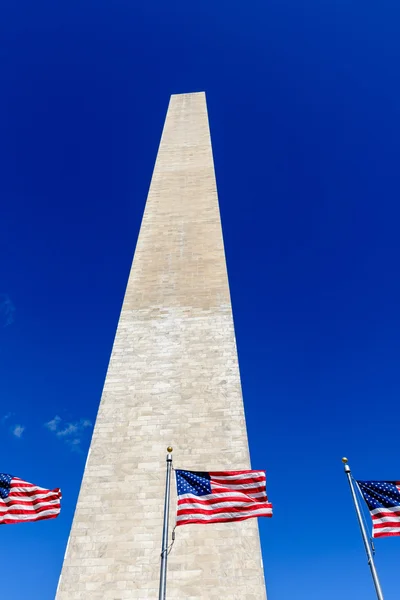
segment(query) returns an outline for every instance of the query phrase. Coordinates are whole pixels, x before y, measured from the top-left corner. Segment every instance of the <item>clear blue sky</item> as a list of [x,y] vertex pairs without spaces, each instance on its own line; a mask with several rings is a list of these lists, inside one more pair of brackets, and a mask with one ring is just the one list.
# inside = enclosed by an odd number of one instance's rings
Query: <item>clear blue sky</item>
[[[334,0],[164,1],[25,0],[3,3],[0,30],[1,213],[0,218],[0,373],[2,470],[47,487],[63,488],[63,514],[55,521],[2,527],[1,592],[9,599],[51,600],[54,596],[91,435],[111,347],[170,93],[207,90],[208,102],[253,465],[268,470],[269,493],[275,507],[275,518],[260,522],[269,600],[371,600],[375,598],[340,458],[345,454],[359,479],[400,479],[399,449],[400,280],[399,275],[400,41],[398,30],[400,11],[396,3]],[[400,538],[377,540],[377,563],[386,600],[397,599]],[[58,416],[60,436],[44,426]]]

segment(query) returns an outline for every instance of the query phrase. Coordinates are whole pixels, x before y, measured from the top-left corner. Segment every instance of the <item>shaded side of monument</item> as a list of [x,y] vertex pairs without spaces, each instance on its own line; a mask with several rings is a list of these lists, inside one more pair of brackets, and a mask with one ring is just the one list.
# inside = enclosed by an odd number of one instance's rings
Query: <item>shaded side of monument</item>
[[[157,598],[158,593],[165,476],[166,446],[174,446],[174,467],[192,470],[225,470],[250,468],[248,445],[229,290],[205,97],[204,93],[172,95],[163,132],[110,361],[57,594],[57,600],[117,600]],[[257,519],[240,522],[178,527],[175,543],[168,560],[167,598],[171,599],[222,600],[262,600],[266,598]],[[175,497],[173,493],[170,524],[174,525]]]

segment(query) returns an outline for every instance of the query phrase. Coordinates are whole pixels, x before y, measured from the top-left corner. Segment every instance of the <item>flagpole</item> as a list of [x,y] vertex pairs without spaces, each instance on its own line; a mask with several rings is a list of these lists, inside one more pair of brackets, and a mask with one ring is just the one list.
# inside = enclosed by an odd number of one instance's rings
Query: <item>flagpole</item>
[[344,457],[342,461],[344,464],[344,470],[347,476],[359,524],[367,556],[368,562],[375,587],[378,600],[384,600],[384,599],[379,580],[375,566],[369,541],[363,520],[360,508],[354,487],[353,481],[350,468],[348,464],[348,459]]
[[161,561],[160,574],[159,600],[166,600],[166,584],[167,568],[168,546],[168,534],[169,518],[170,496],[170,486],[172,466],[172,453],[173,449],[170,445],[167,449],[166,464],[167,462],[166,477],[166,483],[164,507],[163,533],[162,540]]

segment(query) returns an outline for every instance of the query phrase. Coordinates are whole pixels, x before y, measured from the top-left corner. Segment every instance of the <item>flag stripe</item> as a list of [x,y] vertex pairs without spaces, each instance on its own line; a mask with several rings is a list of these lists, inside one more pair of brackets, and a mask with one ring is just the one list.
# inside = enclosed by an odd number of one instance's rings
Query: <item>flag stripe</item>
[[190,523],[211,523],[244,520],[249,518],[265,516],[266,517],[272,517],[272,509],[261,509],[255,513],[251,511],[244,511],[232,514],[231,512],[222,512],[222,513],[206,515],[202,514],[186,515],[177,517],[177,525],[180,525]]
[[17,501],[4,503],[0,502],[0,512],[3,512],[16,506],[19,506],[32,509],[33,510],[42,506],[51,505],[55,502],[59,502],[61,500],[58,498],[52,498],[45,503],[39,502],[35,503],[35,504],[24,502]]
[[213,488],[217,490],[241,490],[246,491],[246,493],[252,493],[265,492],[265,485],[261,486],[255,486],[254,483],[245,484],[239,483],[241,484],[222,484],[219,482],[213,482]]
[[244,495],[237,495],[231,494],[222,498],[217,497],[216,499],[212,497],[208,500],[203,500],[203,497],[195,497],[183,498],[179,500],[179,506],[183,506],[187,504],[197,503],[203,506],[213,506],[217,504],[230,503],[247,503],[252,505],[256,504],[260,504],[260,501],[250,498]]
[[381,519],[374,519],[373,522],[374,527],[385,527],[391,524],[396,527],[400,527],[400,523],[399,523],[398,519],[392,519],[389,517],[384,517]]
[[[20,503],[33,506],[43,504],[44,501],[49,502],[53,500],[59,500],[59,495],[52,493],[44,496],[44,498],[37,498],[33,500],[27,499],[23,497],[10,497],[4,499],[4,503],[9,506],[10,506],[16,503]],[[1,502],[0,505],[1,507]]]
[[400,517],[400,506],[396,507],[390,508],[387,507],[383,508],[378,508],[372,511],[371,512],[372,518],[375,518],[376,515],[391,516],[396,516]]
[[211,513],[214,514],[226,513],[228,509],[232,513],[239,512],[243,512],[244,509],[248,512],[263,510],[273,508],[268,503],[260,504],[254,506],[241,503],[240,506],[233,504],[229,506],[226,505],[221,507],[197,507],[194,505],[189,508],[178,508],[177,514],[179,515],[202,514],[206,515]]
[[265,476],[261,475],[253,478],[248,476],[236,477],[233,478],[229,477],[213,477],[214,484],[218,483],[222,485],[227,484],[242,484],[251,483],[254,485],[255,482],[262,482],[265,486]]
[[17,477],[12,478],[11,487],[22,485],[26,488],[30,488],[34,487],[40,489],[44,489],[39,487],[35,485],[25,481]]
[[[24,488],[20,486],[13,488],[12,486],[11,488],[10,495],[21,495],[28,498],[40,497],[44,494],[49,492],[50,491],[45,489],[36,487],[30,488]],[[54,490],[49,490],[52,491],[56,491]]]
[[381,530],[374,531],[373,536],[375,538],[387,537],[394,536],[399,536],[400,534],[400,527],[396,527],[398,528],[388,528],[385,531]]
[[2,515],[30,515],[43,512],[47,510],[56,509],[60,508],[60,502],[49,505],[43,506],[29,509],[23,506],[16,506],[9,509],[5,511],[0,513]]
[[[203,501],[211,501],[217,498],[231,498],[234,492],[217,492],[212,494],[199,496],[194,497],[199,498]],[[259,498],[263,499],[267,498],[265,492],[249,495],[244,494],[239,492],[238,494],[241,499],[255,499]],[[179,497],[180,500],[193,498],[193,494],[180,494]]]
[[265,470],[242,470],[238,471],[212,471],[207,474],[213,479],[217,477],[221,477],[225,478],[243,476],[249,476],[253,474],[255,476],[263,476],[265,479]]
[[217,512],[217,509],[221,509],[226,511],[227,509],[232,508],[232,510],[242,509],[251,510],[255,510],[262,507],[272,508],[272,505],[269,503],[259,503],[255,504],[249,503],[241,503],[239,508],[236,503],[226,502],[210,505],[193,502],[189,504],[183,505],[179,504],[178,507],[177,514],[182,514],[185,512],[189,513],[192,512],[203,511],[208,512],[213,511]]
[[55,510],[49,510],[45,512],[41,513],[36,513],[33,515],[22,515],[24,514],[0,517],[0,524],[11,524],[21,522],[28,522],[48,519],[57,517],[60,511],[59,509]]

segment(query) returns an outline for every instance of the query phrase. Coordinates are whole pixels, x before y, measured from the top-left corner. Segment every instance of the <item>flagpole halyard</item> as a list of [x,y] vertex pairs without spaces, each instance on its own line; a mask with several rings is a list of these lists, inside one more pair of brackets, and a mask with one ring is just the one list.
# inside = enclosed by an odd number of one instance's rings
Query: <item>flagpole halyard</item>
[[166,477],[166,484],[164,506],[163,534],[162,539],[161,561],[160,572],[159,600],[166,600],[166,584],[167,568],[168,546],[169,509],[170,507],[170,489],[172,465],[172,453],[173,449],[170,445],[167,449],[166,464],[167,462]]
[[344,457],[342,461],[344,464],[344,468],[349,484],[355,508],[361,532],[367,556],[368,562],[375,587],[378,600],[384,600],[384,599],[379,580],[373,559],[373,555],[365,527],[362,517],[361,511],[355,491],[350,468],[348,464],[348,459]]

